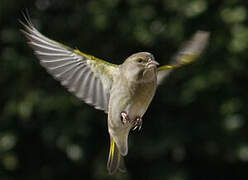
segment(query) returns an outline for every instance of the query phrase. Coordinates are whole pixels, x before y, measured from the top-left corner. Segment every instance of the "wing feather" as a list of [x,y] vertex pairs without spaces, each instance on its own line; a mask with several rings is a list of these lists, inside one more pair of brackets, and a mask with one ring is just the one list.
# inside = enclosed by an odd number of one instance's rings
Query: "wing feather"
[[69,81],[68,87],[70,87],[69,90],[71,92],[76,92],[76,90],[77,90],[79,86],[81,81],[79,80],[83,78],[83,76],[87,69],[87,67],[84,67],[87,65],[83,64],[84,65],[80,66],[80,68],[78,72],[79,73],[77,73],[75,78],[72,79],[74,80]]
[[207,45],[209,37],[209,32],[203,31],[197,31],[190,40],[183,44],[184,45],[180,48],[178,53],[174,56],[169,64],[169,65],[160,66],[158,69],[158,71],[157,84],[161,84],[165,77],[167,77],[172,70],[176,68],[180,67],[186,64],[188,64],[196,60],[200,55]]
[[93,105],[97,109],[103,110],[107,113],[108,109],[109,93],[112,86],[114,74],[118,72],[119,66],[109,63],[105,61],[81,52],[77,49],[73,49],[53,40],[46,37],[39,32],[33,25],[29,19],[25,17],[26,23],[21,22],[25,30],[21,30],[28,40],[28,43],[40,61],[40,64],[57,80],[71,92],[73,93],[80,99],[87,103]]
[[[78,88],[76,90],[76,96],[77,94],[78,98],[83,99],[85,98],[86,90],[85,91],[86,87],[88,91],[90,89],[88,89],[89,87],[87,86],[89,83],[88,84],[89,78],[91,71],[90,73],[90,69],[86,69],[86,71],[84,75],[84,76],[81,77]],[[86,99],[85,100],[86,102]]]
[[101,99],[102,96],[101,95],[102,89],[99,79],[96,78],[96,82],[95,95],[95,102],[97,102],[96,106],[99,107],[104,107],[104,104],[102,102],[102,97]]
[[86,91],[85,98],[86,96],[86,102],[88,100],[91,104],[92,102],[90,101],[93,101],[95,94],[94,93],[94,89],[95,83],[94,85],[95,81],[94,83],[95,80],[94,75],[93,77],[92,72],[90,72],[89,80],[88,81],[88,85],[89,89],[90,90]]

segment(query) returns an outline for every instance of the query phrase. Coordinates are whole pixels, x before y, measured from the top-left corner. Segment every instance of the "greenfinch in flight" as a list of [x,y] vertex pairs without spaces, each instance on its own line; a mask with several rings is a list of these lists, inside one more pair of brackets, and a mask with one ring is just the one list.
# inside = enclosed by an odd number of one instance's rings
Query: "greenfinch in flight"
[[207,44],[209,37],[209,33],[204,31],[197,31],[189,41],[185,43],[176,55],[172,59],[168,65],[160,66],[151,53],[147,52],[142,52],[136,53],[130,56],[120,65],[113,64],[82,52],[77,49],[73,49],[46,37],[37,30],[31,22],[29,18],[25,17],[26,23],[21,22],[25,30],[21,30],[28,40],[29,44],[40,61],[40,63],[47,71],[50,74],[78,98],[88,104],[92,105],[97,109],[102,110],[108,114],[108,130],[110,137],[110,147],[107,167],[110,174],[114,173],[118,171],[122,172],[126,171],[125,165],[123,157],[127,155],[128,151],[128,136],[131,129],[140,129],[142,125],[142,118],[152,100],[158,86],[169,73],[172,70],[197,59]]

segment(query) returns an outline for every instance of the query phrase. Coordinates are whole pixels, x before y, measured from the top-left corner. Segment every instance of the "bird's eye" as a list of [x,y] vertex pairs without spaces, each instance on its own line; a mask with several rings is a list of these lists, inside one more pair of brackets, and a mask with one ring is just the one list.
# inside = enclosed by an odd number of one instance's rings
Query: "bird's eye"
[[138,62],[140,63],[144,61],[143,60],[142,58],[138,58],[137,61]]

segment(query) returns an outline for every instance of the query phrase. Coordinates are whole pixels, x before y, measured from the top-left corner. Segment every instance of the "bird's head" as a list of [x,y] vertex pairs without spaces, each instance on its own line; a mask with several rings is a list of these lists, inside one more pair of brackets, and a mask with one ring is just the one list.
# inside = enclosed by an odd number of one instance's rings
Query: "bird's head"
[[153,78],[148,76],[150,76],[155,75],[157,71],[157,67],[159,64],[151,53],[145,52],[140,52],[138,53],[133,54],[127,58],[121,66],[125,73],[128,79],[132,79],[136,80],[140,79],[141,80],[145,80],[148,78]]

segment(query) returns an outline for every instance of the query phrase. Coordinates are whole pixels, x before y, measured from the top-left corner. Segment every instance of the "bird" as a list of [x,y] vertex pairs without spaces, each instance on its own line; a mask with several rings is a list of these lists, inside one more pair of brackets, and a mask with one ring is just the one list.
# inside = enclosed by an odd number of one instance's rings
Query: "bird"
[[142,118],[150,104],[158,87],[170,73],[171,71],[196,60],[207,46],[210,34],[208,31],[196,31],[190,40],[186,41],[181,47],[176,55],[172,57],[168,64],[160,66],[152,53],[146,52],[141,52],[135,53],[126,58],[122,64],[117,65],[87,54],[78,49],[74,49],[47,37],[39,32],[32,23],[29,16],[24,16],[25,22],[21,21],[22,27],[21,31],[27,39],[27,42],[33,50],[40,63],[47,71],[51,75],[79,99],[86,103],[95,107],[96,109],[103,110],[108,116],[107,122],[110,139],[110,145],[107,166],[108,171],[111,175],[117,172],[126,172],[126,168],[124,158],[128,153],[128,138],[130,130],[140,130],[143,123]]

